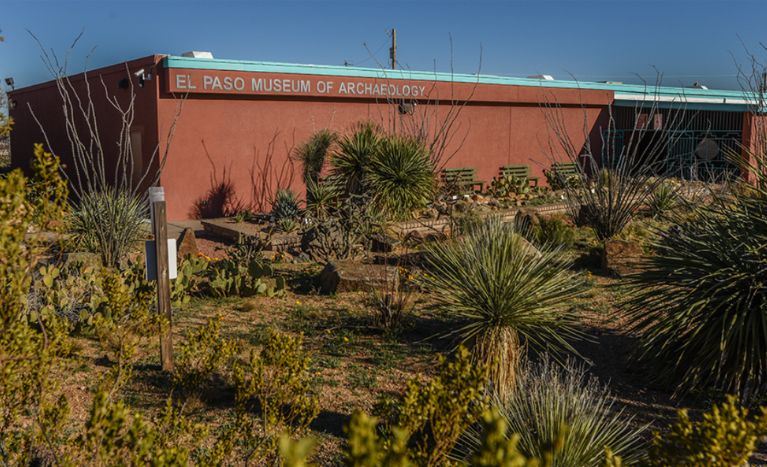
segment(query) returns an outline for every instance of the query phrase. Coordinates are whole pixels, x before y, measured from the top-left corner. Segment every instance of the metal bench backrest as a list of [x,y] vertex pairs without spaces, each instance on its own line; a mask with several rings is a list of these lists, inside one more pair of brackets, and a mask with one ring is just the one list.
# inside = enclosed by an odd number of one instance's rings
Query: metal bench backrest
[[473,182],[475,177],[475,170],[471,168],[462,168],[458,169],[444,169],[442,172],[442,177],[444,181],[449,182]]
[[529,167],[525,165],[509,165],[501,167],[500,172],[500,177],[508,177],[510,176],[518,178],[529,178]]
[[563,163],[556,163],[552,164],[552,171],[565,176],[574,175],[578,174],[578,168],[575,162],[571,162],[567,163],[561,162]]

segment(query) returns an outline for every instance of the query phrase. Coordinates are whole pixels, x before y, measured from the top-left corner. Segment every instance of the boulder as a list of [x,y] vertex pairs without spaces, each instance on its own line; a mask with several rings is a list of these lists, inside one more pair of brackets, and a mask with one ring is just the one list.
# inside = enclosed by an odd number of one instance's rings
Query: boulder
[[400,243],[397,239],[384,234],[377,233],[370,236],[371,244],[371,251],[379,253],[388,253],[393,251],[396,246]]
[[602,253],[602,268],[605,273],[612,274],[621,277],[636,271],[638,268],[643,256],[643,252],[640,244],[624,240],[613,240],[604,241],[604,249]]
[[177,258],[180,260],[188,256],[195,256],[200,252],[196,242],[196,236],[193,229],[189,228],[185,228],[181,233],[177,241]]
[[396,267],[382,264],[366,264],[350,261],[339,261],[326,264],[319,276],[319,284],[320,292],[324,294],[330,294],[342,292],[365,291],[376,289],[391,289],[398,286],[399,275]]

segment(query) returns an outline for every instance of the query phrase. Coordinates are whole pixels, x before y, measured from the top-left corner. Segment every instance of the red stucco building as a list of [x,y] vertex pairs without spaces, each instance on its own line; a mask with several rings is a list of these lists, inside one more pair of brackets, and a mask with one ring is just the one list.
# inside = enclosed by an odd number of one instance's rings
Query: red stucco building
[[[106,99],[107,94],[124,103],[135,92],[135,116],[129,132],[137,176],[150,162],[156,147],[161,155],[168,144],[170,126],[176,124],[160,183],[164,186],[171,221],[193,217],[195,203],[209,195],[212,186],[230,180],[242,205],[261,205],[266,192],[287,184],[300,194],[304,189],[298,165],[290,170],[290,152],[317,130],[328,129],[342,132],[361,120],[374,120],[389,130],[427,124],[431,131],[457,113],[445,153],[447,167],[473,167],[479,179],[490,181],[504,164],[525,164],[543,181],[542,172],[555,159],[565,157],[546,123],[545,107],[555,104],[574,145],[583,145],[588,137],[597,146],[608,119],[608,108],[623,109],[626,128],[635,124],[637,106],[650,99],[670,109],[681,102],[696,113],[678,147],[669,148],[669,167],[683,176],[691,167],[695,144],[703,138],[715,139],[721,146],[735,147],[747,142],[752,126],[749,100],[743,92],[688,88],[654,88],[616,83],[589,83],[543,79],[291,64],[155,55],[91,71],[87,76],[105,150],[109,154],[122,124]],[[10,92],[11,116],[17,121],[11,141],[13,166],[27,167],[34,142],[43,142],[42,132],[33,117],[33,111],[48,134],[51,148],[67,163],[71,156],[63,125],[62,103],[53,81]],[[70,78],[76,91],[83,94],[86,77],[75,75]]]

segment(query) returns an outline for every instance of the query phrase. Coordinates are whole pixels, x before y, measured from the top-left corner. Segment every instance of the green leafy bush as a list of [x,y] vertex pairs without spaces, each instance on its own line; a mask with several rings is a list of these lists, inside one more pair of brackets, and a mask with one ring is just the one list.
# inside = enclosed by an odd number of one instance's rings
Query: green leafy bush
[[263,349],[259,352],[251,351],[249,357],[245,362],[236,364],[233,368],[233,375],[237,406],[244,410],[255,410],[259,415],[261,432],[268,438],[274,438],[284,431],[295,433],[303,432],[317,416],[320,409],[317,397],[314,393],[315,384],[310,370],[311,358],[303,349],[303,336],[289,336],[272,330]]
[[514,225],[502,222],[499,218],[492,217],[467,230],[466,235],[451,242],[436,243],[428,247],[427,272],[423,277],[423,287],[433,292],[437,308],[445,311],[458,320],[448,334],[460,336],[461,341],[471,346],[475,359],[489,364],[492,379],[499,390],[504,393],[512,385],[516,368],[525,347],[531,344],[538,349],[554,351],[573,350],[566,339],[580,336],[575,328],[576,317],[567,302],[582,294],[584,282],[568,271],[569,263],[562,259],[559,250],[537,250],[519,234]]
[[571,248],[575,240],[575,231],[574,227],[564,220],[556,217],[540,217],[538,223],[532,227],[533,238],[537,244],[555,248]]
[[[587,377],[585,371],[569,364],[560,369],[549,360],[544,360],[540,365],[527,365],[519,374],[513,389],[506,398],[497,398],[496,404],[511,433],[516,433],[518,437],[518,449],[527,456],[541,458],[553,453],[552,466],[603,466],[606,447],[630,465],[641,459],[642,435],[645,427],[632,428],[633,418],[614,408],[614,399],[609,395],[609,390],[595,379]],[[480,444],[477,433],[469,437],[476,450]]]
[[763,286],[767,265],[767,192],[756,187],[731,197],[719,197],[707,205],[699,207],[693,218],[683,221],[650,243],[656,254],[643,261],[641,272],[629,278],[631,294],[627,306],[632,330],[640,335],[642,341],[637,357],[654,366],[653,377],[661,382],[675,384],[678,393],[712,389],[739,394],[743,397],[757,397],[767,389],[767,289]]
[[414,210],[425,207],[434,197],[436,186],[434,167],[425,146],[417,140],[398,136],[387,136],[380,140],[365,173],[367,189],[371,196],[371,200],[386,216],[396,219],[405,219],[411,217]]
[[85,250],[100,255],[105,267],[118,267],[135,247],[145,234],[142,228],[146,214],[146,207],[144,201],[128,192],[113,188],[109,188],[102,191],[83,193],[76,204],[72,221],[73,232],[76,239]]
[[230,367],[232,358],[236,355],[237,345],[232,341],[226,339],[221,336],[221,329],[220,316],[208,320],[207,324],[189,333],[181,344],[176,349],[174,360],[173,383],[176,388],[187,394],[199,391],[214,382],[214,378],[222,378],[225,369]]
[[42,230],[61,230],[66,216],[69,210],[68,196],[69,190],[67,183],[61,176],[61,165],[58,157],[43,150],[42,144],[36,144],[34,148],[34,157],[31,162],[31,167],[34,174],[29,187],[30,193],[29,197],[34,207],[35,222]]
[[[487,405],[486,390],[487,371],[483,365],[474,365],[468,351],[462,347],[458,347],[454,360],[441,357],[436,376],[425,383],[414,378],[408,382],[404,395],[399,400],[385,400],[379,404],[378,410],[384,414],[384,423],[379,427],[376,420],[359,413],[355,414],[347,430],[349,445],[346,453],[348,465],[360,466],[367,465],[410,465],[410,460],[416,465],[444,465],[450,462],[450,456],[456,443],[465,430],[480,419]],[[376,434],[377,427],[381,429],[382,437]]]
[[749,418],[749,410],[738,405],[736,397],[729,395],[722,404],[713,406],[711,410],[705,413],[700,421],[692,422],[686,410],[679,410],[677,422],[671,426],[669,432],[656,432],[649,453],[648,466],[664,466],[679,465],[699,467],[729,467],[746,465],[761,438],[767,435],[767,408],[761,407],[759,415]]

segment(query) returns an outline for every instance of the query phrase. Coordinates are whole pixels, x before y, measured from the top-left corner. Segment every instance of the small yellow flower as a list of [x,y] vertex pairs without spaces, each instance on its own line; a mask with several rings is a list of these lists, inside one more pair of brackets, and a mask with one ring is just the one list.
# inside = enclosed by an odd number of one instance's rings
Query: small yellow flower
[[345,343],[349,343],[349,338],[346,336],[343,337],[343,342]]
[[296,300],[296,305],[300,305],[299,306],[303,303],[299,300]]

